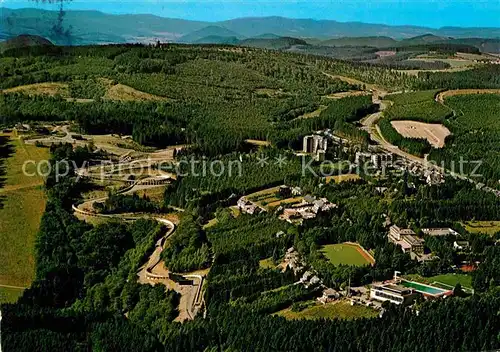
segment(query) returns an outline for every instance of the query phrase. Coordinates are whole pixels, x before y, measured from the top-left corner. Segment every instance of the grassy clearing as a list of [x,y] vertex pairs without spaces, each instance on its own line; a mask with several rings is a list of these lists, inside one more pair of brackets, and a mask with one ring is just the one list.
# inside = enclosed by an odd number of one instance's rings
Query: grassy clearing
[[58,83],[48,82],[46,83],[39,83],[27,85],[20,86],[13,88],[3,90],[4,93],[20,93],[30,95],[43,95],[54,96],[59,95],[63,97],[69,97],[68,84],[62,83]]
[[210,220],[203,226],[203,229],[207,229],[212,227],[218,224],[218,219],[216,218],[214,218]]
[[[16,152],[6,160],[6,183],[0,191],[0,195],[3,199],[3,208],[0,208],[0,242],[3,246],[0,252],[0,284],[5,284],[17,286],[27,286],[31,283],[34,273],[34,248],[35,236],[40,224],[40,220],[45,208],[46,200],[43,185],[43,179],[39,176],[31,177],[23,174],[22,167],[26,160],[32,160],[36,162],[48,159],[49,155],[48,149],[27,145],[18,139],[10,140]],[[35,166],[27,167],[27,173],[35,171]]]
[[252,200],[264,199],[266,197],[262,197],[265,195],[269,195],[274,194],[279,191],[279,186],[277,187],[275,187],[263,190],[250,194],[246,196],[247,199]]
[[303,201],[303,197],[295,197],[293,198],[289,198],[272,202],[267,204],[268,207],[276,207],[282,205],[290,205],[299,203]]
[[312,301],[310,306],[299,312],[292,312],[289,308],[281,311],[275,314],[290,320],[305,319],[311,320],[323,318],[328,319],[338,319],[351,320],[361,318],[372,318],[378,316],[378,312],[371,308],[365,306],[357,305],[351,306],[350,302],[345,301],[335,302],[323,305]]
[[322,247],[321,251],[330,262],[335,265],[343,265],[362,266],[370,264],[370,263],[358,250],[355,246],[347,244],[332,244],[330,245],[326,245]]
[[4,287],[0,287],[0,304],[5,303],[13,303],[17,301],[17,300],[22,294],[24,290],[22,289]]
[[328,176],[325,179],[327,184],[333,181],[336,183],[338,183],[350,181],[355,181],[360,179],[360,176],[356,174],[344,174],[346,175]]
[[171,99],[159,96],[143,92],[122,84],[117,84],[107,89],[107,90],[104,96],[104,99],[120,101],[167,101]]
[[273,258],[267,258],[259,261],[259,265],[261,268],[268,269],[272,269],[276,268],[276,266],[272,259]]
[[462,224],[467,231],[471,233],[481,233],[491,235],[493,235],[499,232],[500,232],[500,221],[470,221]]
[[246,139],[245,141],[246,143],[260,147],[266,147],[271,145],[271,142],[262,140],[250,139]]

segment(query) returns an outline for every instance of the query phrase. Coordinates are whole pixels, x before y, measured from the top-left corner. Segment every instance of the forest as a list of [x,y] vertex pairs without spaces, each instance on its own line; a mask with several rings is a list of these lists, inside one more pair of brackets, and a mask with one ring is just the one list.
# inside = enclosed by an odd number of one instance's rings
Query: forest
[[[340,61],[325,57],[220,45],[167,45],[163,46],[121,45],[40,48],[6,51],[0,58],[0,112],[2,128],[10,128],[19,122],[70,122],[77,133],[129,135],[142,146],[159,147],[188,144],[175,155],[180,175],[164,188],[162,203],[144,196],[109,193],[109,198],[92,209],[98,213],[146,212],[155,216],[178,206],[176,230],[166,240],[161,259],[169,271],[180,274],[203,269],[206,275],[203,287],[204,313],[182,323],[177,322],[181,295],[162,284],[139,284],[137,275],[168,230],[162,224],[146,218],[131,222],[114,220],[96,226],[76,219],[72,209],[92,187],[88,180],[76,180],[74,169],[60,179],[53,172],[44,183],[48,200],[35,247],[36,279],[16,303],[2,304],[2,346],[7,351],[272,351],[475,351],[500,349],[500,269],[498,243],[500,235],[472,234],[465,229],[464,221],[499,221],[500,199],[469,182],[447,178],[444,184],[428,185],[421,177],[405,172],[338,182],[303,174],[302,163],[311,161],[310,156],[298,156],[303,136],[327,128],[355,143],[351,149],[338,146],[337,157],[348,157],[371,144],[368,134],[355,126],[362,117],[379,110],[368,94],[332,99],[329,94],[371,89],[359,84],[350,84],[335,76],[347,76],[394,91],[421,90],[386,96],[393,103],[379,125],[385,137],[403,149],[421,155],[430,152],[430,145],[422,140],[407,140],[392,134],[390,120],[402,118],[444,123],[453,133],[442,150],[431,150],[431,159],[451,163],[461,156],[484,161],[479,179],[493,186],[500,178],[498,160],[498,95],[448,97],[444,107],[433,99],[442,88],[500,88],[499,67],[490,65],[461,72],[424,72],[411,76],[378,64]],[[292,247],[326,287],[342,291],[348,284],[360,286],[392,278],[395,270],[428,278],[441,274],[458,274],[464,261],[476,270],[469,274],[474,295],[454,288],[459,294],[439,300],[418,300],[411,309],[385,303],[379,317],[351,319],[288,320],[277,313],[281,310],[302,305],[323,295],[321,284],[299,285],[300,276],[284,263],[285,254]],[[326,199],[337,206],[298,225],[277,218],[283,208],[252,215],[235,212],[234,205],[241,196],[282,184],[300,188],[302,194]],[[433,261],[418,261],[387,240],[388,222],[417,231],[424,227],[452,227],[471,244],[470,254],[453,251],[453,237],[425,237],[427,249],[438,255]],[[333,265],[320,250],[323,245],[357,242],[374,256],[374,266]],[[75,161],[75,165],[103,157],[92,148],[53,144],[50,165],[62,160]],[[57,83],[55,94],[43,94],[32,87],[11,92],[9,88],[47,82]],[[271,142],[271,146],[252,146],[247,139]],[[349,172],[337,162],[333,166],[340,174]]]

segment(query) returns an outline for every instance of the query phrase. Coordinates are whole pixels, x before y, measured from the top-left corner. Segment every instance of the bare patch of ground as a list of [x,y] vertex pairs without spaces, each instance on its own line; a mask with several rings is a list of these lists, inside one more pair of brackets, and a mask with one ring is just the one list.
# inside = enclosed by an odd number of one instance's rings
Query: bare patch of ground
[[413,121],[391,121],[392,126],[396,129],[398,133],[407,138],[422,138],[426,139],[432,146],[436,148],[440,148],[444,147],[446,137],[451,134],[449,130],[444,125],[440,124],[432,124]]
[[69,88],[68,84],[51,82],[44,83],[39,83],[27,85],[20,86],[3,90],[4,93],[21,93],[31,95],[43,95],[54,96],[59,95],[65,97],[69,97]]
[[439,103],[444,103],[444,100],[448,97],[460,95],[484,94],[500,94],[500,89],[461,89],[457,90],[450,90],[439,93],[436,97],[436,101],[441,102]]
[[327,184],[331,182],[338,183],[349,181],[355,181],[360,179],[361,178],[359,175],[355,174],[342,174],[344,175],[331,176],[327,176],[325,179],[325,180]]
[[271,142],[262,140],[248,139],[246,139],[245,142],[252,145],[259,146],[264,146],[264,147],[272,145],[271,144]]
[[370,94],[364,91],[349,91],[347,92],[343,92],[335,93],[324,96],[323,95],[324,98],[333,99],[339,99],[351,96],[355,96],[370,95]]
[[165,101],[170,99],[168,98],[159,96],[143,92],[122,84],[117,84],[108,88],[104,96],[104,99],[122,101]]

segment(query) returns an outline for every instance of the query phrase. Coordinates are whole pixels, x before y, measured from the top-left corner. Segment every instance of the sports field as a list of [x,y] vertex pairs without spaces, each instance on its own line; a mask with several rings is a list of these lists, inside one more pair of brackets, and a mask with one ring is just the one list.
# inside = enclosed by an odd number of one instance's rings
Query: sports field
[[371,256],[360,246],[356,244],[344,243],[342,244],[336,244],[326,245],[322,247],[321,251],[330,262],[335,265],[342,265],[363,266],[372,264],[372,266],[375,262]]
[[305,319],[311,320],[323,318],[326,319],[340,319],[351,320],[359,318],[369,318],[376,317],[379,313],[375,310],[365,306],[357,305],[351,306],[350,302],[344,301],[323,304],[315,302],[311,302],[311,305],[303,310],[298,312],[292,312],[290,307],[275,314],[290,320]]
[[472,291],[472,276],[465,274],[460,274],[450,273],[448,274],[443,274],[435,276],[429,277],[423,277],[419,275],[415,274],[405,276],[406,279],[426,284],[430,284],[435,286],[439,288],[447,289],[449,290],[455,288],[456,284],[460,283],[463,289],[467,291]]
[[[5,174],[0,184],[0,242],[2,246],[0,253],[0,285],[8,285],[25,287],[30,285],[34,274],[34,250],[35,236],[39,228],[40,220],[45,208],[46,199],[43,187],[43,178],[38,176],[31,177],[24,174],[21,168],[26,160],[38,161],[47,159],[49,155],[48,149],[24,144],[20,139],[12,139],[8,142],[7,136],[0,136],[4,142],[9,144],[12,151],[6,159],[2,160]],[[32,165],[25,170],[32,173],[36,168]]]

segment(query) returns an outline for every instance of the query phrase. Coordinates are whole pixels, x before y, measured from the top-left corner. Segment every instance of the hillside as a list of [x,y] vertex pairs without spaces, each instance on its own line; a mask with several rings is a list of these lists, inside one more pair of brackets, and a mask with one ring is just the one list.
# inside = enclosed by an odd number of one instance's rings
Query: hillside
[[[183,43],[200,43],[200,40],[204,38],[210,38],[220,41],[220,38],[233,38],[242,39],[241,35],[237,33],[222,27],[214,26],[208,26],[193,32],[181,37],[176,41]],[[213,42],[207,41],[202,41],[202,43],[211,43]]]
[[274,50],[286,49],[296,45],[308,45],[307,42],[301,39],[289,37],[280,37],[282,38],[270,39],[252,38],[240,41],[238,45],[244,46],[260,48],[267,49],[276,49]]
[[13,38],[9,39],[4,42],[0,42],[0,52],[11,49],[18,48],[37,46],[53,46],[52,42],[40,36],[34,35],[20,35]]
[[363,46],[376,47],[380,48],[393,46],[399,43],[394,39],[389,37],[383,36],[369,36],[367,37],[346,37],[330,39],[325,41],[320,42],[319,45],[326,46]]
[[451,38],[443,37],[431,34],[426,34],[422,35],[411,38],[401,40],[398,44],[400,46],[407,46],[422,45],[438,43],[444,43],[453,38]]
[[233,36],[230,37],[211,35],[204,37],[190,43],[195,44],[222,44],[233,45],[237,45],[240,41],[237,37]]

